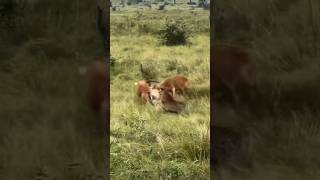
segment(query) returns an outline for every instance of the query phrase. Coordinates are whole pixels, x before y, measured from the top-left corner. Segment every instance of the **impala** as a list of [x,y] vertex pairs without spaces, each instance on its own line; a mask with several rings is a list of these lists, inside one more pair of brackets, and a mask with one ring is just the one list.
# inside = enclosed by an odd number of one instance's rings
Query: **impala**
[[211,49],[213,60],[213,88],[214,92],[221,91],[223,88],[229,90],[232,96],[235,103],[238,104],[239,102],[239,94],[238,92],[244,88],[251,89],[255,88],[256,84],[256,71],[254,63],[252,62],[248,53],[241,49],[236,47],[226,46],[216,46]]

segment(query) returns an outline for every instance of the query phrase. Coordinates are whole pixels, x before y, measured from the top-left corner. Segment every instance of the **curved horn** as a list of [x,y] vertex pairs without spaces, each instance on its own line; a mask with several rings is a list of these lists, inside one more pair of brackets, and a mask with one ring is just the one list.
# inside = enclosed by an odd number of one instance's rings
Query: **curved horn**
[[140,66],[140,70],[143,74],[143,67],[141,63]]
[[142,77],[143,79],[144,76],[143,67],[141,63],[140,65],[140,69]]

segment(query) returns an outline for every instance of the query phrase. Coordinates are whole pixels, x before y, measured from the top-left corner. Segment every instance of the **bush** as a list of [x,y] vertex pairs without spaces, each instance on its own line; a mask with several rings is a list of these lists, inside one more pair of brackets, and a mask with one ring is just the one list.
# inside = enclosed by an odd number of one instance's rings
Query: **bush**
[[158,10],[164,10],[165,9],[165,5],[163,3],[161,6],[160,4]]
[[117,60],[115,57],[111,56],[110,57],[110,66],[114,66],[116,64]]
[[181,21],[168,21],[164,24],[166,25],[159,31],[160,39],[162,43],[163,44],[168,46],[177,45],[183,45],[187,43],[190,36],[190,34],[186,29],[186,25]]

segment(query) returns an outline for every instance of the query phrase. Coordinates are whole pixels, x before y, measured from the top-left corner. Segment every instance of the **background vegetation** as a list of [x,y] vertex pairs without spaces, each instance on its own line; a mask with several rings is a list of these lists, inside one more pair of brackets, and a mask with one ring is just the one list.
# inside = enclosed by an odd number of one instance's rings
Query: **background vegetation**
[[[103,56],[101,40],[96,30],[96,3],[88,0],[53,1],[49,0],[34,0],[30,1],[1,1],[0,52],[0,118],[1,122],[0,131],[0,179],[12,180],[17,179],[101,179],[104,171],[103,148],[103,140],[99,134],[95,117],[88,111],[85,94],[85,84],[84,77],[80,76],[78,68],[90,64],[94,59]],[[10,8],[3,8],[4,2],[18,2]]]
[[280,0],[260,1],[250,0],[245,2],[236,0],[228,0],[224,1],[216,1],[215,20],[216,25],[215,44],[229,44],[239,46],[248,50],[257,66],[258,72],[258,87],[261,93],[254,102],[242,104],[242,110],[246,115],[236,114],[227,106],[217,103],[215,111],[215,126],[213,130],[215,145],[212,149],[218,162],[215,178],[229,179],[317,179],[319,175],[319,169],[320,157],[316,154],[320,149],[319,141],[320,137],[319,105],[320,89],[318,81],[319,75],[320,42],[319,36],[320,14],[319,9],[320,5],[318,1],[310,0],[306,1],[298,0],[292,1]]
[[[209,76],[209,50],[210,46],[209,37],[209,12],[202,9],[191,10],[187,7],[180,6],[176,7],[170,7],[162,11],[154,9],[139,9],[139,6],[123,7],[118,11],[111,12],[111,54],[115,61],[111,69],[111,178],[118,179],[209,179],[209,155],[210,151],[209,126],[210,115],[209,110],[210,105]],[[150,105],[139,105],[135,100],[137,87],[133,84],[142,78],[139,67],[141,62],[152,77],[160,81],[177,74],[185,75],[190,81],[192,87],[186,97],[187,107],[185,111],[179,115],[161,112],[156,112],[154,107]],[[183,44],[186,37],[181,41],[180,36],[175,36],[173,32],[169,30],[172,26],[165,26],[176,20],[173,26],[190,37],[185,45],[171,46],[164,45],[161,41],[169,37]],[[184,23],[186,28],[181,28]]]

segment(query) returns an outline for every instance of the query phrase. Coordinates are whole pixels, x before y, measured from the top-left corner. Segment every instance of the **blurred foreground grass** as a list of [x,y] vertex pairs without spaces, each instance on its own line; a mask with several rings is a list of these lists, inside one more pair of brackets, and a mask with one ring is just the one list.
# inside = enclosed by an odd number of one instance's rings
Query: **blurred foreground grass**
[[95,23],[96,4],[91,1],[58,1],[53,2],[36,0],[26,2],[25,9],[17,9],[20,14],[21,21],[12,29],[0,28],[0,43],[0,118],[1,122],[0,131],[0,179],[6,180],[27,179],[86,179],[90,177],[102,179],[105,162],[103,158],[104,151],[103,140],[99,134],[98,121],[87,107],[84,77],[79,74],[79,67],[89,65],[94,59],[103,55],[101,41],[96,30]]
[[320,156],[316,154],[320,149],[320,132],[319,109],[320,87],[318,82],[320,65],[318,60],[320,55],[319,26],[319,2],[298,0],[294,1],[279,0],[262,2],[251,0],[246,3],[236,1],[217,1],[215,17],[217,27],[215,44],[229,44],[242,47],[248,50],[257,66],[258,77],[257,78],[260,95],[251,102],[243,102],[241,110],[245,115],[236,114],[227,106],[217,103],[214,110],[215,117],[213,133],[214,143],[215,158],[219,161],[214,178],[227,179],[319,179]]

